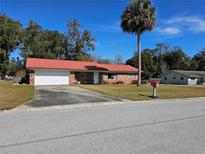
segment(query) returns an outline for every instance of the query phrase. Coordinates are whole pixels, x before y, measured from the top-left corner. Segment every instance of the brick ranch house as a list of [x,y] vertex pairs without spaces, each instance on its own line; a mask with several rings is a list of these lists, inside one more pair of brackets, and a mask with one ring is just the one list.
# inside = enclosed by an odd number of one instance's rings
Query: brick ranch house
[[133,67],[128,65],[106,64],[101,64],[94,62],[81,61],[61,60],[46,59],[34,58],[27,58],[26,65],[27,70],[28,68],[30,84],[39,85],[67,85],[79,83],[84,84],[88,84],[111,83],[122,82],[126,84],[128,84],[138,79],[137,76],[138,71],[137,69]]

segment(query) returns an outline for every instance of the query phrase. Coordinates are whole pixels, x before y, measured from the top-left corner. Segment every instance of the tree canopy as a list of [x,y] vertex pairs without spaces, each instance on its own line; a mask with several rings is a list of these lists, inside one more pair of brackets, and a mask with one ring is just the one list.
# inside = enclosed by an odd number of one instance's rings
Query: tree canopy
[[204,49],[192,57],[194,58],[191,59],[190,68],[193,70],[200,71],[201,70],[205,71],[205,47]]
[[118,54],[116,54],[114,60],[114,64],[123,64],[124,62],[122,55]]
[[[148,79],[153,76],[155,76],[155,72],[156,73],[158,68],[157,65],[157,64],[154,59],[153,52],[151,49],[144,49],[142,52],[142,65],[143,77],[144,79]],[[126,61],[126,64],[128,64],[137,68],[138,68],[138,62],[135,60],[138,59],[138,54],[136,53],[135,52],[134,56]]]
[[156,22],[155,9],[152,5],[151,1],[149,0],[132,0],[131,2],[125,9],[122,16],[121,17],[122,23],[121,21],[121,26],[123,30],[123,31],[136,34],[140,34],[144,32],[145,31],[151,31],[153,28]]
[[138,59],[138,86],[142,85],[141,84],[141,55],[140,46],[141,34],[146,31],[151,31],[153,28],[156,22],[155,8],[152,5],[151,0],[132,0],[130,4],[125,8],[121,17],[121,27],[124,32],[133,33],[131,34],[136,34],[138,39],[137,45]]
[[0,14],[0,64],[3,64],[6,60],[8,63],[10,53],[16,49],[19,45],[21,41],[22,35],[22,26],[19,21],[14,20],[7,16],[3,14]]
[[[23,69],[23,61],[25,61],[27,57],[52,58],[55,59],[68,59],[75,60],[96,61],[100,63],[114,63],[119,64],[123,63],[123,59],[121,55],[117,54],[113,60],[109,59],[105,59],[101,57],[92,56],[89,52],[95,49],[95,40],[92,36],[90,31],[85,29],[79,24],[77,20],[67,20],[67,31],[64,33],[54,30],[50,30],[42,28],[39,24],[34,21],[29,21],[27,26],[23,28],[20,22],[12,19],[4,14],[0,14],[0,76],[11,75],[15,75],[16,71]],[[158,77],[162,74],[168,71],[174,69],[179,70],[190,70],[205,71],[205,49],[203,49],[191,58],[190,58],[182,48],[178,46],[171,47],[167,44],[163,43],[158,43],[154,49],[144,49],[142,52],[141,59],[139,59],[139,52],[134,52],[134,56],[126,61],[126,64],[139,68],[139,60],[142,61],[141,66],[142,64],[143,75],[145,79],[152,77]],[[9,58],[10,53],[16,50],[16,49],[20,49],[20,53],[23,58]],[[147,3],[146,5],[143,2],[143,10],[152,6],[146,6],[151,2],[144,0],[134,0],[132,5],[137,4],[143,1]],[[137,18],[139,12],[133,11],[137,13],[135,15]],[[142,24],[140,20],[138,21]]]
[[72,21],[68,20],[67,23],[67,33],[63,34],[57,31],[50,30],[46,30],[42,29],[42,27],[35,22],[34,21],[30,21],[27,28],[24,29],[24,37],[21,49],[22,53],[22,55],[25,59],[28,57],[49,58],[58,59],[83,60],[92,60],[92,57],[87,52],[95,49],[94,43],[94,39],[91,35],[91,33],[87,30],[82,30],[81,25],[75,20]]
[[172,51],[167,53],[164,58],[164,59],[168,66],[169,70],[187,70],[189,69],[189,65],[190,59],[183,50],[179,48],[180,49],[172,49]]
[[9,73],[11,69],[15,71],[14,66],[19,68],[16,64],[9,59],[9,54],[17,49],[20,49],[20,54],[24,61],[24,66],[27,57],[44,58],[58,59],[79,60],[92,61],[95,59],[88,52],[95,49],[95,40],[91,34],[90,30],[85,29],[79,24],[77,20],[67,20],[67,29],[66,33],[62,33],[58,31],[54,30],[44,29],[39,24],[32,20],[29,21],[27,27],[23,28],[20,22],[12,19],[4,14],[0,14],[0,67],[1,73],[0,71],[1,76],[5,76],[5,74],[12,74],[14,73]]
[[95,47],[94,43],[95,39],[91,36],[91,34],[89,30],[82,30],[82,26],[75,20],[72,21],[68,20],[67,23],[67,30],[66,39],[66,43],[65,59],[78,60],[92,60],[92,58],[87,52],[95,49]]
[[[170,70],[190,70],[205,71],[205,49],[204,49],[195,55],[191,58],[178,46],[172,47],[164,43],[156,44],[156,48],[152,49],[144,49],[142,52],[142,65],[143,75],[144,79],[148,79],[151,77],[160,77],[161,74],[165,73]],[[125,64],[128,64],[137,68],[138,68],[138,63],[136,60],[138,55],[135,53],[132,58],[128,59]]]

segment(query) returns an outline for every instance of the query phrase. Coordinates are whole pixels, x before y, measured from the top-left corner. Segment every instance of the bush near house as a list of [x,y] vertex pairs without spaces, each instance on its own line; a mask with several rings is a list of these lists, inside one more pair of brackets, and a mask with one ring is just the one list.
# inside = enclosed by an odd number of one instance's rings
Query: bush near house
[[124,84],[124,82],[122,81],[116,81],[116,84]]

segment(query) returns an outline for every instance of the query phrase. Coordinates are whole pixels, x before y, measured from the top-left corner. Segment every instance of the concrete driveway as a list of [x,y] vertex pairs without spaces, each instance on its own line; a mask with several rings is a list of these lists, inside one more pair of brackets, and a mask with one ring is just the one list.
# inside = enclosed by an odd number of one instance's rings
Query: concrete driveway
[[78,104],[81,103],[89,103],[106,102],[119,101],[122,99],[113,97],[103,95],[92,91],[77,87],[71,86],[36,86],[35,89],[35,96],[34,100],[30,101],[29,103],[25,104],[25,106],[34,107],[44,107],[58,105]]

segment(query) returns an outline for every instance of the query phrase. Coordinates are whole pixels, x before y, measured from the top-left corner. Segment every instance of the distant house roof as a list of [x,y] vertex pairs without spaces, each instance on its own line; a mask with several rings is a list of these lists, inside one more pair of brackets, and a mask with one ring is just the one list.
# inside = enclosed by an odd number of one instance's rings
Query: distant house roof
[[46,59],[36,58],[27,58],[26,64],[26,68],[31,69],[62,69],[71,70],[78,71],[76,70],[83,71],[91,71],[93,70],[105,72],[120,72],[137,73],[138,71],[139,70],[131,66],[127,65],[108,64],[100,64],[95,62],[81,61],[63,60]]
[[163,76],[171,72],[173,72],[184,75],[190,77],[205,77],[205,71],[194,71],[180,70],[172,70],[162,75]]

